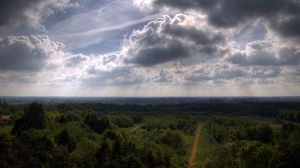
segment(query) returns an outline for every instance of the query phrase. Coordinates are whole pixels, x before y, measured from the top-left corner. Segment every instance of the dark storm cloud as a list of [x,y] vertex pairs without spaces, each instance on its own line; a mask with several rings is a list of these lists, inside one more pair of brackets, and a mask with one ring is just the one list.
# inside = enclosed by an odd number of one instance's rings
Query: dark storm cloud
[[141,30],[136,31],[132,33],[127,42],[123,47],[125,51],[124,55],[127,56],[124,63],[130,63],[137,64],[143,66],[151,66],[177,60],[186,59],[184,58],[196,56],[201,57],[204,59],[209,59],[214,58],[219,49],[217,45],[224,41],[224,37],[219,33],[214,32],[210,30],[206,27],[199,28],[194,25],[189,25],[188,19],[193,19],[193,16],[180,15],[176,15],[173,19],[169,16],[165,16],[157,19],[149,23]]
[[286,66],[299,65],[300,63],[300,51],[296,49],[292,48],[286,48],[278,49],[278,51],[272,51],[275,49],[270,46],[272,45],[265,42],[260,41],[256,41],[251,43],[246,46],[246,51],[239,52],[233,54],[227,58],[226,57],[227,61],[231,62],[234,64],[236,64],[244,66],[252,66],[256,65],[263,66]]
[[174,24],[169,24],[171,25],[166,25],[161,33],[165,33],[165,34],[173,36],[175,35],[179,38],[180,38],[184,39],[188,41],[192,41],[196,43],[197,44],[205,45],[209,45],[221,42],[222,41],[224,37],[220,34],[211,34],[204,30],[200,30],[194,27],[186,27]]
[[0,26],[1,26],[15,22],[23,21],[21,20],[26,17],[24,13],[26,10],[32,8],[37,1],[38,3],[38,0],[27,1],[19,0],[4,0],[0,2]]
[[189,9],[206,8],[211,8],[219,1],[217,0],[154,0],[155,4],[160,5],[170,6],[173,7],[185,10]]
[[[272,20],[271,23],[271,27],[280,33],[283,37],[296,38],[299,40],[300,36],[300,13],[296,14],[298,15],[293,16],[289,16],[286,18],[282,20],[281,20],[277,18]],[[299,10],[300,12],[300,8],[299,6]]]
[[59,48],[61,47],[60,44],[55,43],[45,36],[35,36],[10,36],[0,41],[0,71],[38,71],[42,69],[46,65],[47,61],[51,56],[55,55]]
[[55,10],[64,8],[69,2],[69,0],[1,0],[0,5],[0,30],[2,29],[3,30],[9,26],[14,25],[26,25],[35,26],[39,23],[42,18],[51,14]]
[[282,35],[286,37],[298,38],[299,41],[300,39],[300,1],[298,0],[287,0],[285,1],[286,5],[281,7],[283,8],[281,9],[285,9],[278,14],[278,17],[272,17],[274,18],[270,21],[271,25],[271,28],[273,28],[279,32]]
[[300,34],[300,1],[296,0],[154,0],[155,7],[166,6],[176,8],[182,10],[199,10],[203,11],[207,13],[209,22],[214,25],[218,27],[224,27],[224,28],[237,26],[239,24],[253,19],[260,18],[265,19],[271,23],[271,27],[278,31],[281,35],[289,37],[293,37],[295,36],[299,38]]
[[191,51],[185,46],[179,42],[177,41],[170,41],[167,45],[163,46],[160,45],[158,46],[147,47],[138,49],[138,50],[134,55],[134,57],[125,60],[125,63],[130,63],[137,64],[143,66],[151,66],[163,63],[181,58],[183,58],[189,56]]

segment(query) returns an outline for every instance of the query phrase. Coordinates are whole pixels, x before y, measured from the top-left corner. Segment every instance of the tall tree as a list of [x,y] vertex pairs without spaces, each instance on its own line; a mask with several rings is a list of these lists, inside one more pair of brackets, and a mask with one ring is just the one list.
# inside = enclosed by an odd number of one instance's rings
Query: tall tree
[[58,143],[67,147],[69,151],[72,151],[75,147],[76,146],[74,141],[70,136],[67,130],[65,128],[60,134],[57,139],[57,141]]
[[22,130],[25,130],[29,128],[41,129],[45,127],[45,111],[42,105],[43,104],[36,103],[32,103],[24,110],[24,114],[22,117],[15,121],[13,130],[12,131],[13,134],[15,134]]
[[25,109],[24,118],[26,123],[30,128],[34,128],[39,129],[44,128],[45,124],[45,112],[43,107],[42,104],[36,103],[32,103],[29,107]]

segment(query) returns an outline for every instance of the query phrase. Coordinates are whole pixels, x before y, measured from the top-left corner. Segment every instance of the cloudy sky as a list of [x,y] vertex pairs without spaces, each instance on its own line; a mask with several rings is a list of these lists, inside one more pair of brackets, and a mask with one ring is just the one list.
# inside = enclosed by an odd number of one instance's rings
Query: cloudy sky
[[1,0],[0,5],[0,95],[5,96],[293,96],[300,95],[300,0],[125,0]]

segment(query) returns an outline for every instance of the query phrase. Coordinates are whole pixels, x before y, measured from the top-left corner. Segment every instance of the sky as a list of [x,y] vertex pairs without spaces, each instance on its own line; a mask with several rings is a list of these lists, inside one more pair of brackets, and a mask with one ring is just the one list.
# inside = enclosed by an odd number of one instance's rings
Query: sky
[[0,96],[7,96],[300,96],[300,0],[125,0],[1,0],[0,5]]

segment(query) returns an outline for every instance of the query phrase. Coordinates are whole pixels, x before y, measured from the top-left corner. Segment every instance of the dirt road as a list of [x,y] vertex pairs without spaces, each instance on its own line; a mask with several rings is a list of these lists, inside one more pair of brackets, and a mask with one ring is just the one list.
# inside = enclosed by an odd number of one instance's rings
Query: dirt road
[[200,128],[198,127],[195,133],[195,135],[192,149],[188,162],[188,168],[193,168],[197,152],[197,148],[199,141]]
[[129,133],[132,132],[137,129],[142,127],[144,125],[142,124],[140,125],[139,125],[133,128],[128,131]]

